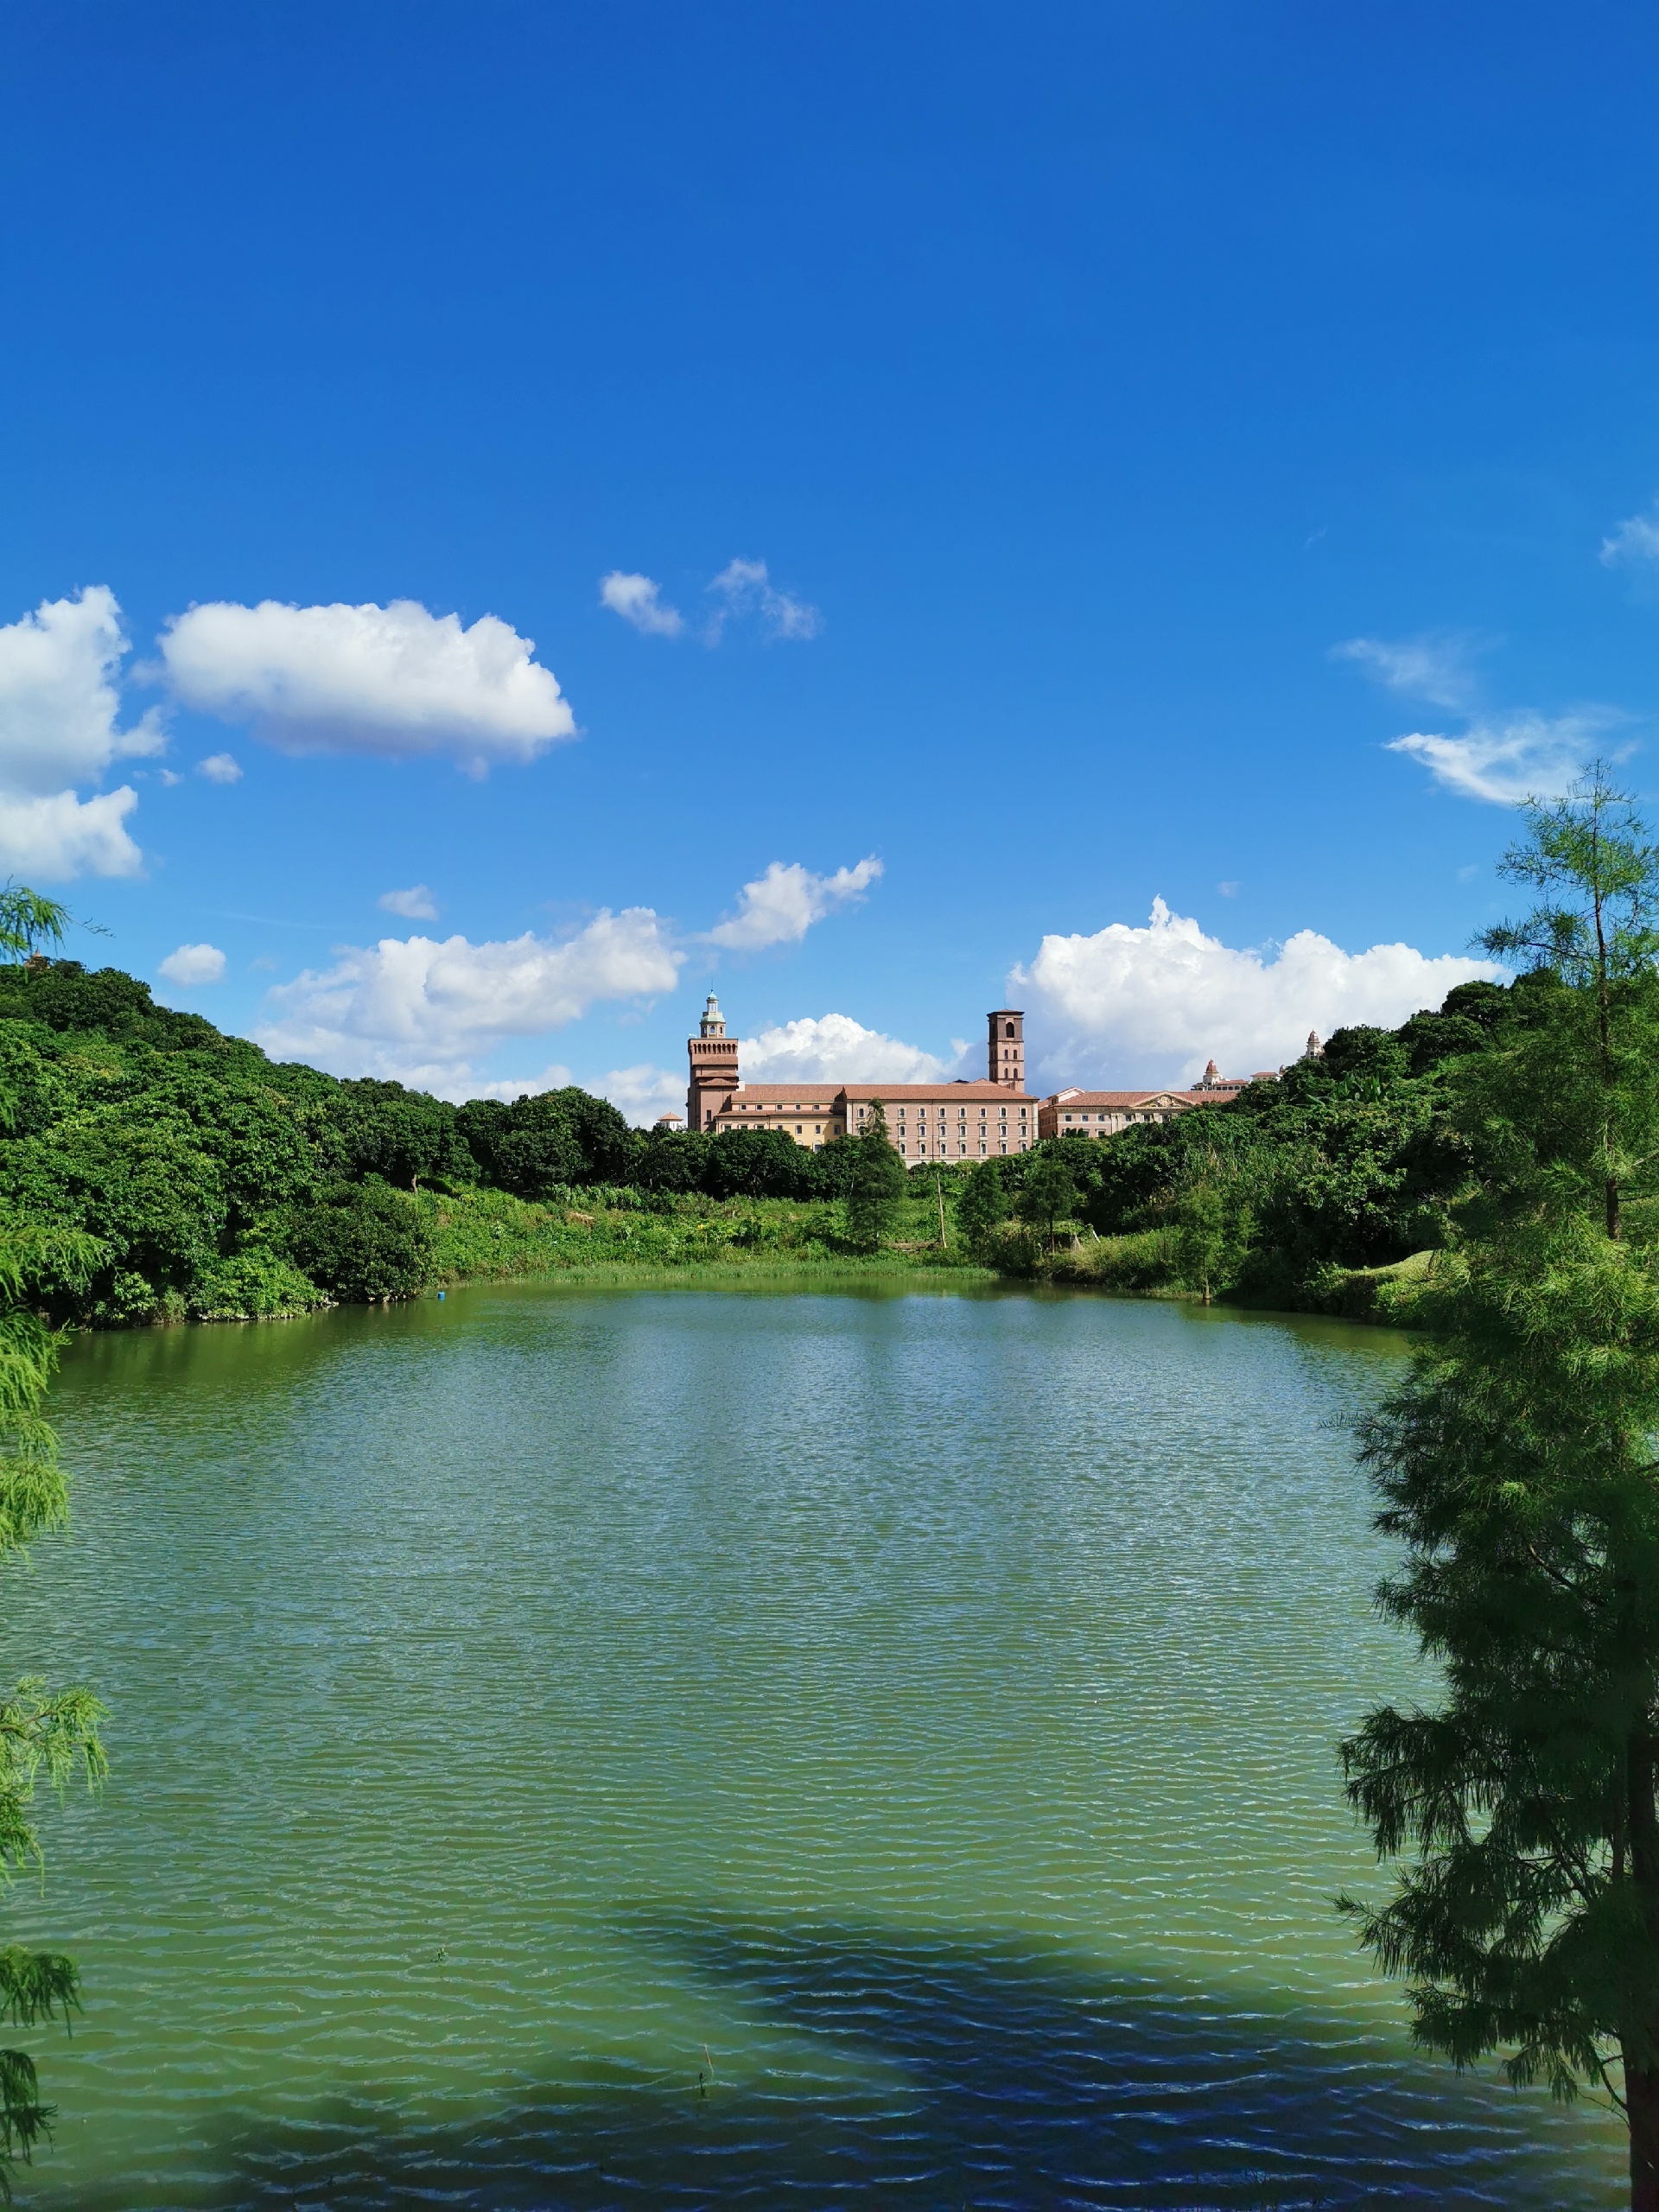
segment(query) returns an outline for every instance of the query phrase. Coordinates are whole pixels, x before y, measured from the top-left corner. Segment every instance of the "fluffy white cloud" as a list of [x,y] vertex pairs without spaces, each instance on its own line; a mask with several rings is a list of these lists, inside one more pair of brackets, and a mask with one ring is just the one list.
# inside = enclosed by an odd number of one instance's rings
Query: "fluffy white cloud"
[[480,775],[493,760],[531,761],[549,744],[575,735],[575,721],[552,672],[533,661],[534,642],[490,614],[463,629],[457,614],[435,616],[417,602],[298,607],[267,600],[256,607],[219,602],[198,606],[171,620],[160,642],[168,681],[184,704],[227,721],[250,722],[260,736],[289,753],[336,751],[399,758],[447,754]]
[[740,1070],[745,1084],[794,1080],[803,1082],[929,1082],[941,1079],[950,1071],[946,1063],[923,1049],[863,1026],[848,1015],[832,1013],[816,1018],[804,1018],[764,1029],[753,1037],[742,1039]]
[[86,872],[118,877],[137,872],[143,858],[124,824],[137,801],[130,786],[83,800],[73,785],[98,780],[118,758],[155,755],[167,741],[154,709],[129,728],[121,727],[118,687],[121,663],[130,649],[114,595],[105,587],[91,587],[73,598],[46,602],[13,624],[0,626],[0,867],[40,880],[60,880]]
[[615,1105],[632,1125],[649,1128],[666,1111],[684,1115],[687,1085],[685,1073],[664,1070],[646,1063],[610,1071],[592,1088]]
[[550,1064],[538,1074],[486,1080],[467,1077],[451,1084],[439,1093],[454,1098],[458,1103],[468,1098],[495,1098],[509,1103],[525,1095],[535,1095],[569,1085],[575,1079],[569,1069],[561,1064]]
[[211,781],[222,785],[233,785],[242,779],[244,771],[233,755],[226,751],[205,757],[197,765],[197,773]]
[[124,785],[114,791],[82,801],[68,790],[48,797],[16,798],[0,790],[0,868],[34,881],[64,881],[86,873],[113,878],[137,873],[143,857],[124,827],[125,817],[137,804],[136,791]]
[[557,942],[528,934],[509,942],[472,944],[466,938],[383,939],[374,947],[341,947],[332,968],[307,973],[269,994],[276,1019],[255,1032],[259,1042],[276,1057],[304,1059],[340,1074],[382,1074],[453,1092],[469,1083],[471,1061],[508,1037],[534,1035],[564,1026],[597,1002],[647,998],[674,987],[683,955],[671,947],[652,910],[635,907],[614,915],[603,910],[573,938]]
[[799,863],[771,862],[763,875],[741,886],[737,912],[707,933],[707,941],[731,950],[753,950],[776,944],[799,941],[811,925],[847,904],[858,900],[884,872],[881,861],[871,855],[849,868],[844,866],[830,877],[814,874]]
[[43,602],[35,612],[0,628],[0,785],[11,793],[57,794],[66,786],[97,779],[118,757],[153,755],[163,748],[167,740],[153,710],[130,728],[120,728],[118,684],[121,662],[130,648],[121,625],[119,605],[106,587],[85,588],[75,599]]
[[1145,928],[1114,923],[1093,935],[1046,936],[1031,965],[1014,969],[1010,986],[1028,1008],[1030,1028],[1046,1039],[1039,1071],[1046,1083],[1095,1083],[1111,1086],[1194,1077],[1212,1054],[1227,1074],[1249,1073],[1282,1064],[1302,1052],[1308,1033],[1357,1023],[1396,1026],[1418,1008],[1436,1007],[1454,984],[1502,972],[1490,963],[1452,955],[1429,957],[1403,944],[1378,945],[1352,955],[1312,930],[1301,931],[1272,952],[1232,948],[1204,933],[1197,921],[1173,914],[1160,897]]
[[686,626],[679,610],[661,601],[659,584],[643,574],[619,571],[609,572],[601,582],[601,604],[620,616],[645,635],[680,636]]
[[807,640],[819,634],[823,620],[817,608],[771,585],[766,563],[734,558],[706,588],[717,601],[705,633],[709,643],[718,643],[728,621],[748,617],[757,620],[767,638],[783,640]]
[[1474,642],[1462,634],[1433,633],[1395,643],[1362,636],[1332,647],[1332,658],[1352,661],[1388,688],[1452,709],[1468,705],[1475,692],[1468,662]]
[[1659,560],[1659,516],[1651,515],[1631,517],[1621,521],[1601,545],[1599,556],[1605,566]]
[[1622,718],[1603,709],[1590,709],[1553,719],[1526,713],[1493,722],[1476,721],[1460,736],[1414,732],[1393,740],[1386,748],[1419,760],[1441,785],[1466,797],[1507,805],[1530,796],[1550,798],[1564,793],[1595,753],[1605,748],[1609,733]]
[[429,887],[421,883],[407,888],[389,890],[379,895],[376,904],[383,910],[406,919],[436,918],[438,908]]
[[192,987],[215,982],[222,979],[226,966],[226,954],[209,943],[181,945],[159,963],[158,974],[168,982],[180,987]]

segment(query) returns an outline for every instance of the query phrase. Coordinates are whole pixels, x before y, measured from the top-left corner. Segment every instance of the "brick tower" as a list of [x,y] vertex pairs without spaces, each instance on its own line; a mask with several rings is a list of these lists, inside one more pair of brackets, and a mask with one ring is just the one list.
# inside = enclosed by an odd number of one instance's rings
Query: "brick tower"
[[988,1080],[1023,1092],[1025,1083],[1022,1010],[1000,1009],[988,1014]]
[[738,1086],[738,1040],[726,1037],[724,1022],[715,995],[710,992],[700,1021],[698,1036],[688,1040],[690,1071],[686,1122],[687,1132],[708,1129],[725,1100]]

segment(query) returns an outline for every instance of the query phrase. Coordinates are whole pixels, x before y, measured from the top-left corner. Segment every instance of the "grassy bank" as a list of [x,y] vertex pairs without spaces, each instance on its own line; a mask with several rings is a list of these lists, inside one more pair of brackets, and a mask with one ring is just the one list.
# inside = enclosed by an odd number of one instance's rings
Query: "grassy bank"
[[601,1188],[539,1204],[486,1189],[420,1195],[409,1202],[418,1207],[433,1239],[430,1279],[440,1284],[569,1274],[620,1280],[655,1273],[671,1278],[689,1269],[863,1275],[925,1271],[992,1280],[991,1271],[973,1266],[958,1240],[945,1252],[938,1245],[937,1216],[918,1201],[904,1206],[893,1237],[874,1253],[861,1252],[847,1239],[837,1205],[775,1199],[650,1197],[631,1190]]
[[[1047,1256],[1032,1256],[1025,1271],[1033,1280],[1124,1295],[1198,1302],[1203,1294],[1181,1277],[1179,1232],[1167,1229],[1153,1230],[1095,1238],[1086,1232]],[[1396,1327],[1433,1327],[1437,1302],[1455,1275],[1456,1262],[1445,1252],[1425,1249],[1392,1264],[1370,1268],[1325,1267],[1305,1286],[1295,1309]],[[1214,1296],[1216,1304],[1251,1305],[1257,1302],[1230,1290]]]

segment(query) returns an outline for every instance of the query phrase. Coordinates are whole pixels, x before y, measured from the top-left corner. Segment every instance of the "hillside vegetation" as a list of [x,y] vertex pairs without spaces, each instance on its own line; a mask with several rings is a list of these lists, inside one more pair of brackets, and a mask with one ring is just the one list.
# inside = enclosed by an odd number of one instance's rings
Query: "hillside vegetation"
[[279,1064],[198,1016],[158,1007],[144,983],[117,969],[41,960],[0,968],[0,1091],[10,1099],[10,1124],[0,1139],[0,1211],[13,1221],[80,1235],[76,1268],[45,1277],[38,1294],[55,1317],[96,1325],[287,1315],[327,1301],[403,1298],[433,1282],[589,1267],[965,1265],[1123,1290],[1335,1310],[1406,1309],[1435,1275],[1422,1256],[1456,1246],[1458,1211],[1479,1179],[1461,1070],[1502,1052],[1511,1030],[1547,1013],[1550,979],[1465,986],[1395,1032],[1357,1028],[1233,1101],[1096,1142],[1071,1137],[975,1169],[918,1167],[885,1224],[880,1255],[847,1232],[855,1146],[806,1152],[780,1134],[751,1131],[723,1137],[635,1132],[608,1103],[573,1087],[517,1100],[453,1105],[390,1081],[337,1079],[302,1065]]

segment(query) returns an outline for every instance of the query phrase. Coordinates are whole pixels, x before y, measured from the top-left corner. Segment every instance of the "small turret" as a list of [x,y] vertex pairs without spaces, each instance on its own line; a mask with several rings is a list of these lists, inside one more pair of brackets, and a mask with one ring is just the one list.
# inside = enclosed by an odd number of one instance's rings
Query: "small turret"
[[711,991],[709,995],[700,1021],[700,1035],[704,1038],[725,1036],[725,1025],[715,995]]
[[1321,1057],[1323,1051],[1323,1046],[1317,1032],[1310,1031],[1304,1057]]

